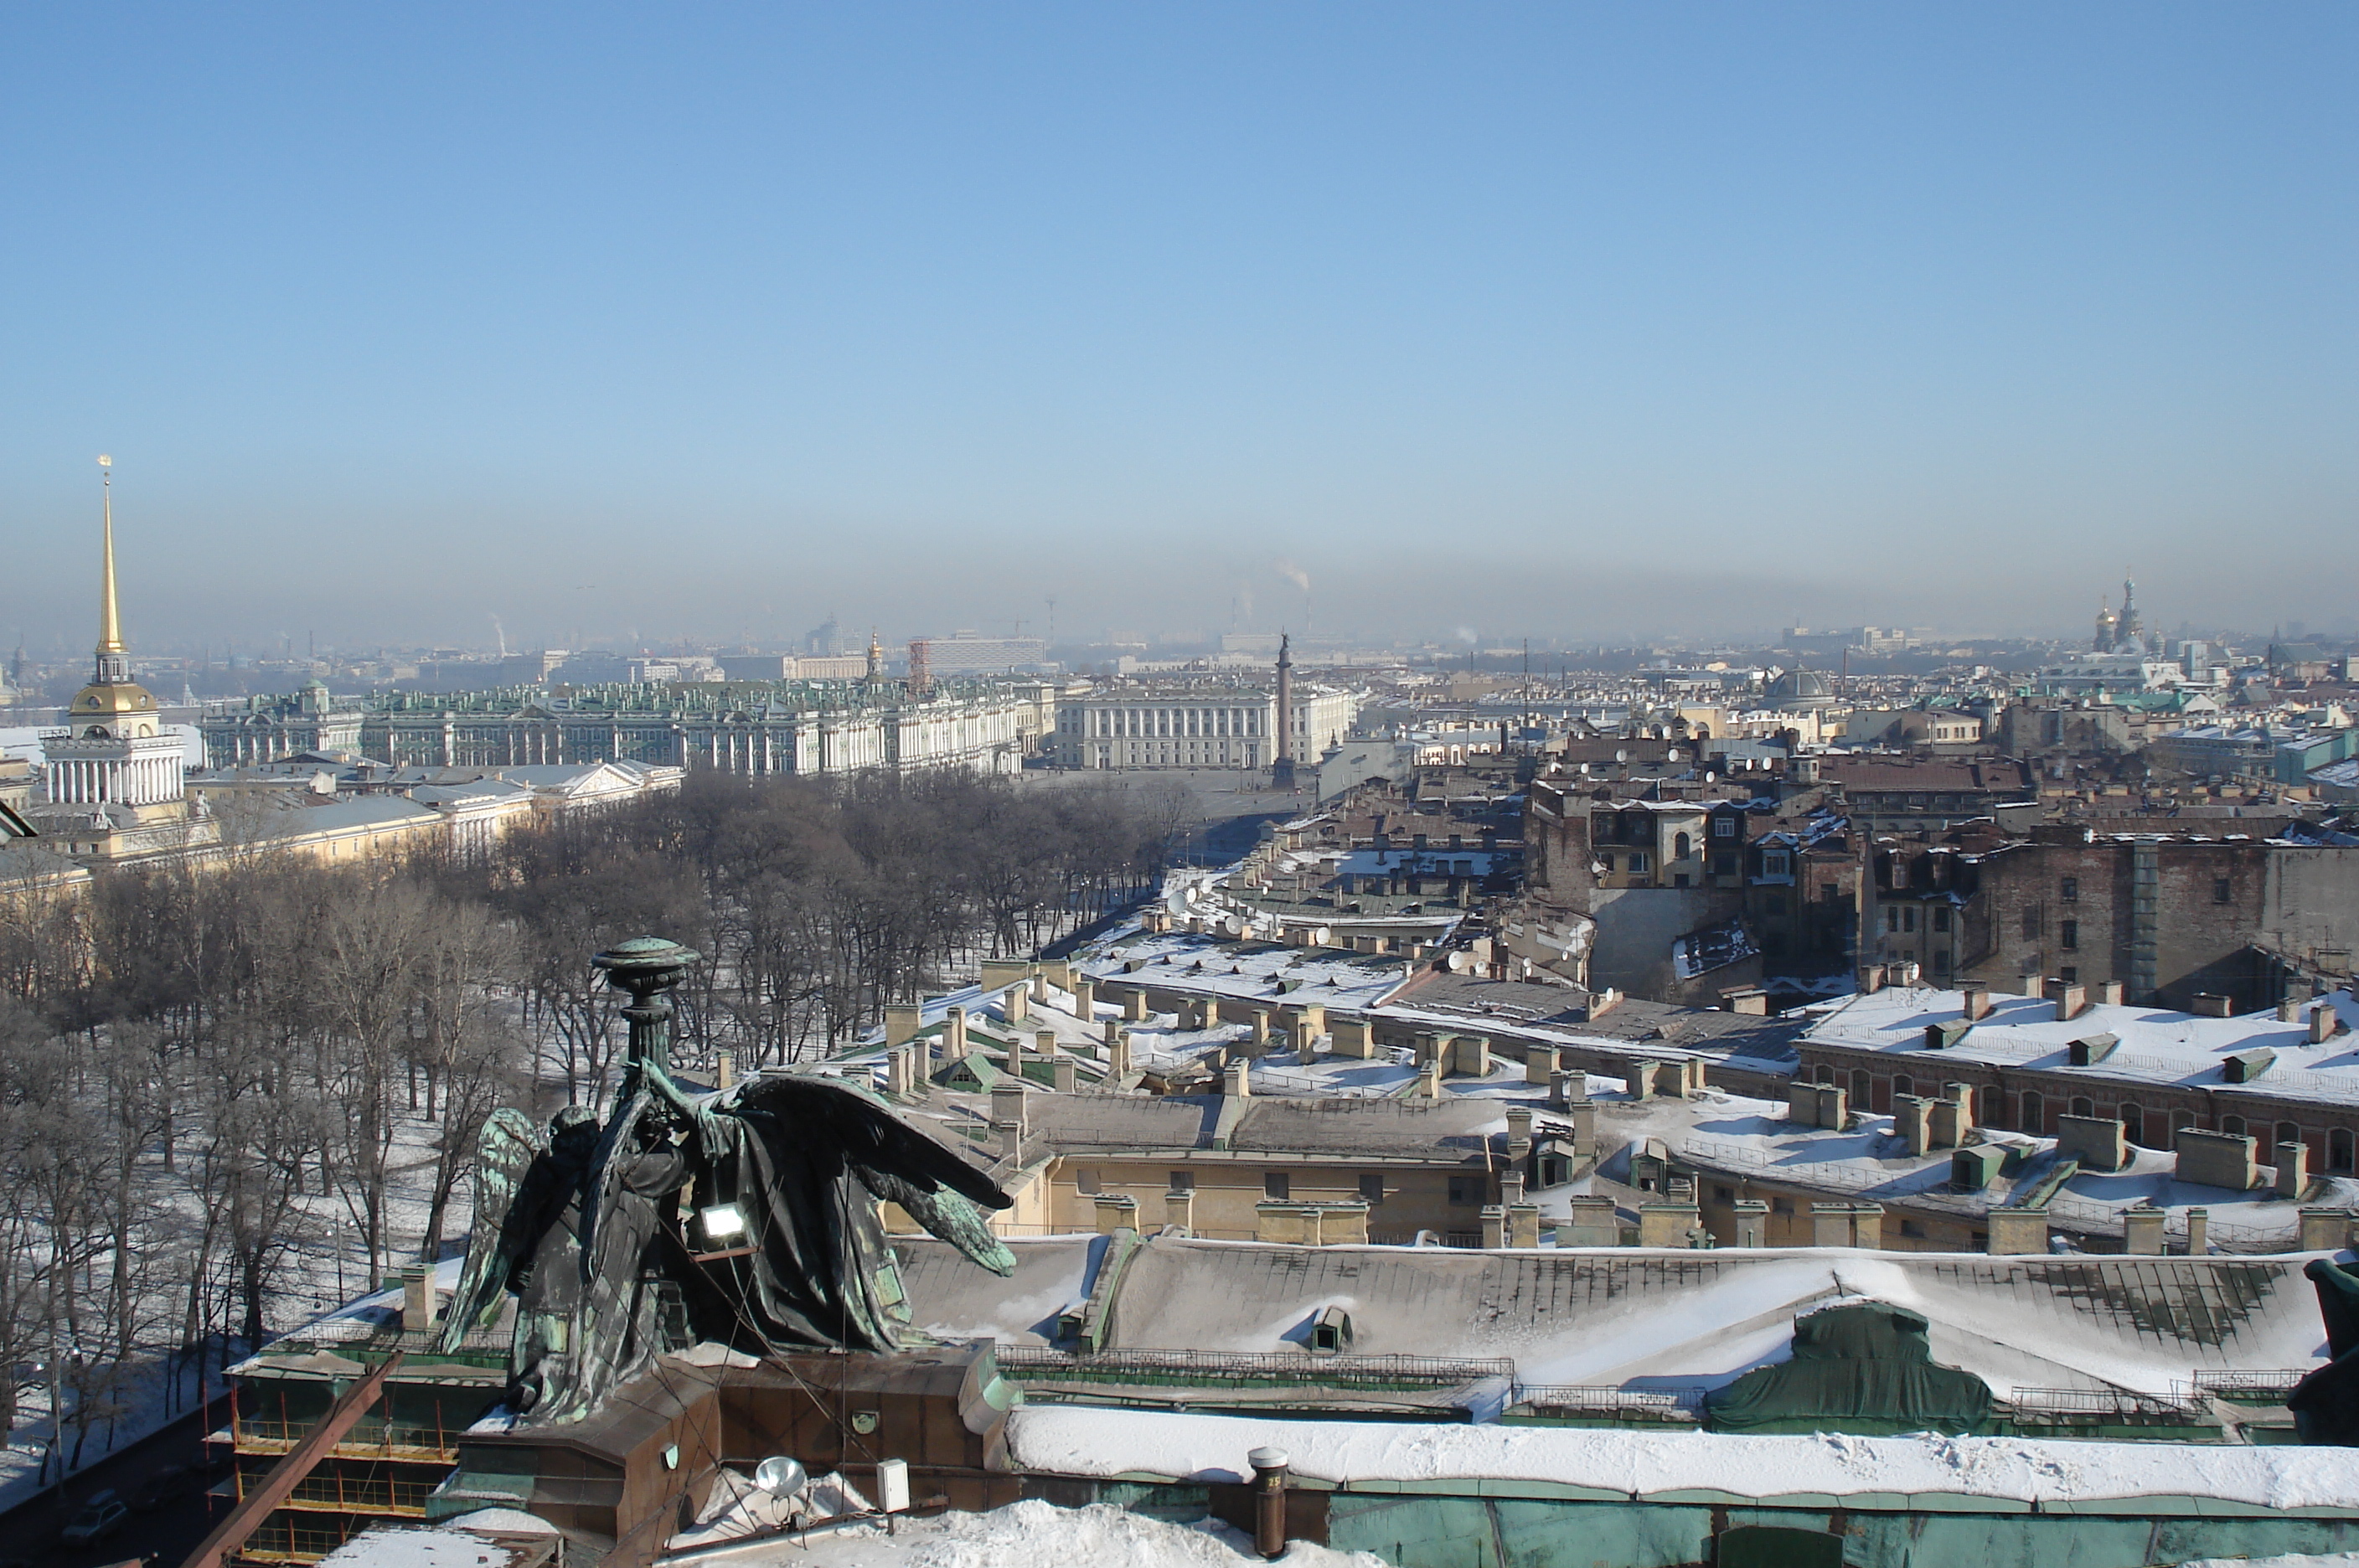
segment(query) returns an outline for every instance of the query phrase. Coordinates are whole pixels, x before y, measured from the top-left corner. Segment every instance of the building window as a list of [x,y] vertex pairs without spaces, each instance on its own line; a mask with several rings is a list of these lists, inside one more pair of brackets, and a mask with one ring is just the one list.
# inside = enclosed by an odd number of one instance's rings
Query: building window
[[1448,1202],[1454,1205],[1482,1205],[1487,1202],[1487,1179],[1481,1176],[1453,1175],[1449,1178]]
[[1905,933],[1913,933],[1918,930],[1917,909],[1913,905],[1904,909],[1903,930]]
[[2044,1097],[2037,1092],[2026,1091],[2021,1097],[2021,1109],[2018,1120],[2018,1130],[2036,1135],[2044,1134]]
[[1736,822],[1733,817],[1723,816],[1714,821],[1712,827],[1712,836],[1719,838],[1730,838],[1735,836]]
[[2078,942],[2078,921],[2068,920],[2060,922],[2060,946],[2066,950],[2077,950]]
[[2077,983],[2079,978],[2077,966],[2070,965],[2063,965],[2059,968],[2058,977],[2062,983],[2069,985]]
[[1951,926],[1951,910],[1946,907],[1937,907],[1930,913],[1931,930],[1936,932],[1948,932]]
[[2212,901],[2216,904],[2227,904],[2232,902],[2232,889],[2230,878],[2219,877],[2214,879],[2213,886]]
[[1908,1074],[1897,1074],[1893,1082],[1893,1093],[1896,1097],[1913,1095],[1915,1091],[1912,1076]]
[[1900,911],[1898,906],[1890,906],[1886,911],[1886,921],[1887,932],[1897,933],[1900,928]]
[[1168,1190],[1176,1192],[1192,1192],[1195,1184],[1194,1173],[1189,1171],[1180,1170],[1168,1172]]
[[2329,1133],[2327,1168],[2332,1172],[2351,1173],[2354,1169],[2354,1138],[2352,1129],[2339,1127]]
[[1075,1181],[1077,1192],[1084,1196],[1097,1193],[1100,1190],[1098,1170],[1092,1168],[1081,1168],[1076,1170]]
[[2246,1124],[2243,1116],[2231,1115],[2223,1116],[2221,1122],[2221,1130],[2223,1134],[2231,1136],[2245,1136],[2246,1132]]
[[1909,1239],[1926,1239],[1926,1233],[1923,1224],[1918,1221],[1903,1219],[1900,1224],[1900,1234],[1902,1237]]
[[1838,885],[1834,883],[1821,883],[1821,897],[1822,901],[1831,904],[1837,902],[1840,897]]
[[1765,876],[1780,877],[1790,875],[1791,864],[1789,855],[1783,852],[1770,852],[1765,854],[1763,859]]
[[2070,1114],[2076,1117],[2093,1117],[2095,1114],[2095,1105],[2091,1098],[2084,1096],[2074,1096],[2070,1103]]
[[1634,853],[1629,855],[1628,869],[1632,875],[1641,875],[1647,873],[1648,866],[1647,856],[1642,853]]
[[2133,1103],[2125,1103],[2119,1107],[2118,1117],[2123,1126],[2125,1139],[2131,1144],[2142,1147],[2146,1144],[2146,1127],[2144,1112],[2140,1106]]
[[1380,1173],[1365,1173],[1358,1177],[1358,1189],[1361,1199],[1372,1206],[1383,1203],[1385,1200],[1385,1179]]
[[2298,1125],[2288,1121],[2282,1121],[2276,1125],[2275,1143],[2281,1146],[2287,1144],[2297,1144],[2302,1141],[2300,1129]]
[[2077,877],[2068,877],[2061,878],[2059,895],[2062,900],[2069,902],[2077,901],[2079,898],[2079,886]]
[[1290,1197],[1290,1176],[1284,1172],[1266,1172],[1264,1179],[1265,1199],[1276,1201],[1288,1201]]
[[1690,838],[1686,833],[1680,833],[1674,835],[1673,847],[1675,859],[1687,859],[1690,853]]
[[1872,1076],[1865,1069],[1854,1069],[1852,1073],[1850,1094],[1851,1106],[1854,1110],[1864,1113],[1870,1109],[1872,1084]]

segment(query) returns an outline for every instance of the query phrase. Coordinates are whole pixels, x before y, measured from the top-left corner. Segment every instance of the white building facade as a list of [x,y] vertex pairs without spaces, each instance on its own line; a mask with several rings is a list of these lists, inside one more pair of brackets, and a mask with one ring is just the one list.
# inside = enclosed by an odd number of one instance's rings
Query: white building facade
[[[1243,770],[1269,768],[1277,757],[1277,701],[1273,691],[1211,684],[1183,687],[1113,687],[1064,697],[1059,702],[1055,752],[1060,766],[1097,770],[1217,768]],[[1360,691],[1305,685],[1293,692],[1292,756],[1312,763],[1348,734],[1365,696]]]

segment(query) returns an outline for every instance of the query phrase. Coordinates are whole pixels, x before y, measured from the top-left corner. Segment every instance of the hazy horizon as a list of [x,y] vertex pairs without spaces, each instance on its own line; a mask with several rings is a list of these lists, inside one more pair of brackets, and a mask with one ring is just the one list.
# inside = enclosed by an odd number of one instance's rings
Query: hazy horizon
[[282,633],[344,647],[438,642],[543,647],[618,638],[784,642],[834,613],[858,633],[1044,632],[1053,596],[1058,637],[1288,626],[1592,640],[1861,623],[2074,637],[2128,572],[2150,626],[2346,626],[2355,504],[2353,145],[2345,100],[2359,22],[2345,6],[1604,8],[599,8],[190,11],[151,5],[0,19],[7,332],[0,463],[0,638],[78,647],[94,626],[98,452],[114,454],[125,629],[136,648]]

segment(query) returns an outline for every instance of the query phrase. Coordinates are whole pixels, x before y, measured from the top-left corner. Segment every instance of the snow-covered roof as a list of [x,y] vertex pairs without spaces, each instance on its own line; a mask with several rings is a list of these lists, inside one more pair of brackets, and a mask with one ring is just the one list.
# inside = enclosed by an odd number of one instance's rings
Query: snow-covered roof
[[1373,1006],[1402,984],[1412,969],[1403,958],[1343,953],[1337,950],[1235,942],[1193,933],[1139,934],[1087,958],[1081,967],[1093,981],[1165,987],[1269,1005],[1310,1004],[1357,1011]]
[[1250,1451],[1267,1446],[1286,1453],[1295,1483],[1381,1492],[1444,1490],[1449,1482],[1481,1483],[1485,1496],[1513,1495],[1520,1482],[1543,1496],[1696,1504],[1784,1500],[1800,1507],[1877,1508],[1988,1506],[1998,1511],[2090,1509],[2101,1502],[2154,1499],[2160,1512],[2177,1499],[2218,1499],[2260,1508],[2343,1511],[2359,1507],[2359,1471],[2343,1450],[2318,1447],[2133,1443],[1962,1437],[1761,1436],[1524,1426],[1313,1421],[1038,1405],[1013,1411],[1006,1429],[1010,1457],[1026,1469],[1079,1476],[1233,1482],[1251,1479]]
[[[1518,1250],[1333,1246],[1310,1248],[1158,1235],[1145,1241],[1117,1280],[1106,1347],[1269,1355],[1300,1351],[1309,1322],[1330,1306],[1352,1315],[1354,1354],[1511,1359],[1522,1383],[1617,1387],[1713,1387],[1788,1355],[1794,1318],[1841,1298],[1865,1298],[1903,1306],[1927,1317],[1935,1360],[1976,1373],[2004,1397],[2019,1388],[2115,1388],[2166,1396],[2204,1373],[2303,1370],[2320,1364],[2325,1346],[2313,1290],[2300,1271],[2308,1255],[2226,1258],[1985,1256],[1821,1248],[1680,1250],[1544,1248]],[[1038,1264],[1043,1286],[1001,1290],[1028,1303],[1019,1312],[988,1307],[973,1295],[997,1283],[932,1240],[898,1238],[918,1323],[982,1334],[1043,1322],[1078,1285],[1084,1259],[1067,1242],[1059,1265]]]
[[[2196,1087],[2224,1094],[2359,1105],[2359,1051],[2349,1030],[2359,1027],[2359,1006],[2347,990],[2303,1006],[2303,1018],[2279,1022],[2274,1011],[2222,1018],[2153,1007],[2096,1003],[2068,1020],[2058,1019],[2056,1003],[2041,998],[1993,995],[1990,1011],[1951,1046],[1927,1050],[1926,1026],[1960,1020],[1963,1016],[1960,992],[1919,987],[1893,987],[1856,996],[1823,1012],[1801,1042],[1915,1057],[1909,1066],[1933,1081],[1950,1062],[2027,1068],[2097,1081]],[[2222,1075],[2226,1057],[2266,1048],[2276,1060],[2248,1083],[2226,1083]],[[2095,1063],[2075,1068],[2069,1058],[2071,1043],[2101,1034],[2112,1035],[2119,1044]],[[2343,1031],[2323,1043],[2310,1042],[2307,1010],[2322,1005],[2338,1013]]]

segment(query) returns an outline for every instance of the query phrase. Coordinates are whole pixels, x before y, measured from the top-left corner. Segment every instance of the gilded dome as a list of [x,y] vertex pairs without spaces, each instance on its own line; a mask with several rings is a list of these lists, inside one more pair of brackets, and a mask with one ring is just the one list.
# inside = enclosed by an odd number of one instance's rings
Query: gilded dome
[[69,724],[85,735],[93,727],[107,735],[157,734],[156,716],[159,707],[154,696],[142,686],[127,681],[93,683],[83,687],[76,695],[68,712]]

